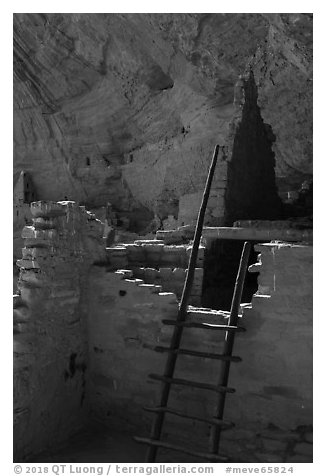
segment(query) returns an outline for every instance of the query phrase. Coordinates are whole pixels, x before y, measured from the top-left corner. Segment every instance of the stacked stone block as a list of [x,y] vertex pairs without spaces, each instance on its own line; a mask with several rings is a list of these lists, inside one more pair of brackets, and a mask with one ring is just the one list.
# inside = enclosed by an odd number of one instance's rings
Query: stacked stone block
[[312,246],[276,242],[256,245],[254,249],[260,253],[258,263],[250,266],[249,271],[259,272],[257,293],[253,297],[251,305],[244,306],[241,321],[248,331],[243,335],[239,334],[235,341],[234,352],[243,358],[241,366],[231,368],[229,384],[238,388],[233,403],[227,404],[225,417],[237,422],[236,428],[247,430],[246,440],[251,446],[247,448],[237,429],[230,433],[225,434],[225,445],[232,444],[238,447],[240,462],[245,456],[246,449],[252,461],[261,462],[312,462],[312,275]]
[[[110,427],[121,428],[122,421],[124,427],[146,434],[149,430],[152,415],[143,411],[143,406],[155,406],[159,400],[160,383],[147,378],[149,373],[163,374],[167,354],[153,351],[154,346],[170,346],[173,327],[162,324],[163,319],[176,319],[178,311],[178,301],[176,295],[170,292],[162,292],[161,286],[144,283],[142,279],[137,279],[130,270],[119,270],[114,273],[108,272],[102,267],[93,267],[90,278],[89,301],[90,308],[89,319],[90,362],[90,390],[92,415],[100,421],[105,423]],[[170,405],[182,411],[186,410],[191,414],[200,414],[208,417],[213,411],[214,397],[208,392],[175,386],[171,391]],[[176,376],[200,381],[213,382],[218,370],[218,363],[189,356],[180,356],[176,369]],[[182,345],[186,348],[215,352],[219,350],[223,344],[224,334],[204,331],[196,329],[185,329]],[[224,324],[226,317],[217,311],[190,308],[189,320]],[[173,436],[190,438],[188,421],[168,419],[165,430]],[[208,427],[196,422],[191,435],[196,442],[198,436],[195,431],[199,431],[203,441]],[[200,310],[201,319],[197,318]]]
[[312,428],[310,425],[306,426],[299,426],[293,429],[289,430],[275,426],[271,423],[266,426],[257,427],[257,423],[249,423],[243,428],[236,427],[224,433],[222,438],[220,447],[222,451],[227,453],[232,447],[232,461],[242,463],[248,462],[257,463],[307,463],[312,462],[313,451],[312,436]]
[[172,245],[172,244],[176,245],[188,242],[194,238],[195,229],[195,225],[183,225],[185,226],[180,226],[175,229],[161,230],[156,231],[156,240],[162,240],[163,243],[167,245]]
[[25,246],[22,251],[22,258],[16,262],[20,269],[18,284],[18,294],[14,296],[14,422],[15,460],[21,461],[48,445],[63,441],[84,424],[84,419],[87,413],[86,388],[86,371],[88,364],[86,325],[87,306],[84,299],[87,277],[90,265],[105,258],[105,248],[102,239],[102,225],[94,216],[72,202],[32,202],[31,209],[33,225],[24,227],[22,234]]
[[[120,269],[129,269],[133,271],[135,277],[143,279],[146,284],[156,284],[162,286],[163,290],[169,292],[174,292],[180,300],[184,284],[192,247],[187,244],[179,245],[168,245],[164,244],[163,240],[136,240],[134,243],[115,246],[116,247],[106,248],[109,268],[113,270]],[[204,247],[200,246],[198,252],[196,267],[190,300],[190,304],[195,305],[200,305],[202,288],[204,256]]]
[[[23,234],[25,242],[20,266],[19,292],[14,298],[14,397],[15,459],[22,461],[45,446],[62,441],[84,424],[89,415],[113,427],[138,427],[146,434],[152,418],[142,411],[142,406],[156,406],[160,384],[147,379],[148,373],[162,374],[167,355],[150,350],[153,345],[169,346],[173,328],[162,324],[162,319],[175,319],[178,311],[178,295],[184,280],[191,247],[167,245],[164,240],[137,240],[133,243],[105,250],[102,238],[102,227],[95,217],[71,202],[37,202],[32,205],[33,226],[24,228]],[[250,268],[259,273],[259,288],[250,305],[242,305],[241,322],[248,332],[237,334],[233,354],[241,356],[242,362],[231,366],[229,386],[236,388],[236,393],[227,397],[225,419],[234,422],[236,426],[222,434],[221,452],[229,455],[234,462],[287,463],[311,462],[312,458],[312,375],[312,246],[271,243],[256,246],[256,251],[260,252],[259,262]],[[188,413],[209,417],[215,413],[215,397],[206,392],[176,386],[171,393],[171,406]],[[181,355],[174,376],[205,382],[216,382],[220,363]],[[217,353],[222,351],[224,334],[188,328],[183,336],[182,347]],[[207,426],[170,417],[164,430],[181,442],[185,436],[194,443],[207,441]],[[187,319],[218,324],[225,324],[229,313],[201,308],[190,308]],[[200,247],[194,289],[201,287],[204,248]],[[178,292],[168,292],[174,286]]]

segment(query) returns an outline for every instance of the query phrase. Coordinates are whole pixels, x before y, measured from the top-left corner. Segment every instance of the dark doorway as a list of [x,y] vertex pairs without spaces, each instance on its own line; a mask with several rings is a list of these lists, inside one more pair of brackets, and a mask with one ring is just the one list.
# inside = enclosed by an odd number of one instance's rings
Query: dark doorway
[[[202,294],[202,306],[210,308],[224,310],[230,310],[234,288],[244,242],[240,240],[227,240],[219,239],[213,241],[211,245],[205,250],[203,283]],[[259,273],[251,273],[247,271],[243,293],[242,302],[250,302],[253,294],[258,290],[257,278]],[[257,257],[258,253],[252,248],[249,259],[249,265],[257,262]]]

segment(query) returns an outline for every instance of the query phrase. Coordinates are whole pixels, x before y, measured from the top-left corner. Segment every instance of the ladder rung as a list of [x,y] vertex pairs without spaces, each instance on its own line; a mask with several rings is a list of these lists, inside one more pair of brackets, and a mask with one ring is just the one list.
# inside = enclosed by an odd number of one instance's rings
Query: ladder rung
[[198,351],[194,351],[189,349],[172,349],[168,347],[162,346],[154,346],[149,348],[157,352],[162,352],[160,353],[167,352],[177,354],[187,355],[196,357],[200,357],[213,359],[226,361],[237,362],[241,362],[242,360],[240,357],[236,356],[229,356],[221,354],[210,353]]
[[218,393],[234,393],[235,389],[229,387],[219,386],[203,383],[184,379],[174,378],[167,377],[155,374],[149,374],[149,378],[156,380],[162,381],[166,383],[188,386],[210,390],[214,391]]
[[184,418],[198,421],[206,423],[213,425],[218,426],[222,429],[228,429],[234,427],[234,423],[221,420],[214,418],[205,418],[193,415],[189,415],[174,409],[166,407],[142,407],[145,411],[157,413],[168,413]]
[[159,440],[155,440],[150,438],[134,437],[134,440],[140,443],[164,448],[180,452],[201,458],[206,459],[210,461],[214,461],[227,462],[228,458],[225,456],[218,455],[210,453],[203,453],[194,451],[169,443],[163,442]]
[[213,330],[231,331],[234,332],[244,332],[245,328],[237,326],[222,325],[218,325],[206,323],[193,322],[189,321],[180,321],[174,320],[164,319],[163,318],[162,323],[166,325],[171,325],[179,327],[200,328],[204,329]]

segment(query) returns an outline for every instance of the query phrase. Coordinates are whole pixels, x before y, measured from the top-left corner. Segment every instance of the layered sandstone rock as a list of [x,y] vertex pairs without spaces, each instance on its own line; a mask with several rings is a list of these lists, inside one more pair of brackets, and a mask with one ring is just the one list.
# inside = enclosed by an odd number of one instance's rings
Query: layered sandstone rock
[[264,46],[259,48],[251,62],[258,88],[258,102],[265,122],[271,126],[276,138],[273,148],[276,156],[276,172],[280,189],[286,189],[286,186],[292,185],[295,190],[304,179],[310,179],[312,175],[312,83],[313,76],[312,63],[312,14],[267,14],[270,25],[269,31]]
[[237,111],[241,87],[236,87],[234,104],[234,84],[250,62],[258,89],[258,101],[264,122],[270,124],[276,137],[274,145],[277,176],[282,177],[284,190],[296,186],[311,173],[311,69],[311,14],[14,14],[14,138],[15,146],[14,169],[30,171],[39,198],[50,200],[72,199],[93,207],[102,206],[109,200],[116,210],[136,222],[140,216],[149,221],[154,211],[164,218],[171,214],[177,218],[180,197],[202,191],[214,143],[224,144],[230,133],[229,125]]

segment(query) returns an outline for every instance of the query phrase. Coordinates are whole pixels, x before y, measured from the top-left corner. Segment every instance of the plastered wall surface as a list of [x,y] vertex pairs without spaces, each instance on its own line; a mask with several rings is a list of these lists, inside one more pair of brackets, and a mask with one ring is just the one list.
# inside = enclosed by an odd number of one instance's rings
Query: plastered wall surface
[[174,318],[177,311],[177,300],[175,295],[171,293],[160,293],[161,287],[152,285],[146,285],[140,280],[135,281],[124,274],[108,272],[103,268],[94,267],[90,276],[89,299],[90,312],[88,318],[90,361],[90,376],[89,389],[91,397],[91,405],[94,416],[110,424],[118,424],[122,422],[128,426],[133,426],[147,418],[140,409],[142,405],[149,404],[154,401],[156,385],[147,383],[147,374],[152,371],[160,371],[164,362],[164,357],[144,348],[143,345],[152,345],[159,342],[167,344],[171,329],[164,329],[161,322],[162,318]]
[[[263,455],[270,451],[275,453],[279,459],[283,456],[283,461],[304,462],[312,461],[312,371],[313,365],[312,344],[312,285],[313,279],[312,246],[282,243],[278,244],[268,243],[254,246],[260,254],[259,263],[251,266],[253,272],[259,271],[258,284],[258,292],[254,295],[251,306],[245,308],[242,320],[247,332],[236,337],[234,353],[243,357],[243,363],[232,367],[230,375],[230,385],[237,387],[237,393],[228,399],[226,407],[226,418],[236,419],[240,428],[246,428],[243,439],[251,440],[255,434]],[[271,454],[267,461],[277,461]],[[267,435],[266,447],[262,441]],[[228,436],[225,432],[226,443]],[[249,426],[243,423],[250,422]]]
[[18,285],[18,293],[14,297],[14,461],[22,461],[50,446],[59,444],[84,425],[88,406],[86,395],[86,377],[88,366],[88,351],[84,297],[85,281],[90,264],[101,256],[101,223],[93,216],[72,202],[34,202],[31,207],[33,225],[24,228],[22,234],[25,244],[22,253],[22,258],[17,263],[21,270]]
[[245,308],[243,321],[248,330],[246,334],[238,337],[235,346],[235,352],[243,353],[246,357],[241,368],[241,375],[235,370],[232,374],[232,381],[240,383],[243,391],[247,391],[245,413],[251,408],[253,417],[285,427],[292,427],[304,424],[312,420],[312,258],[312,246],[282,244],[265,244],[254,246],[260,253],[260,264],[251,266],[251,270],[260,272],[258,279],[259,287],[252,301],[252,308]]
[[[129,432],[145,435],[149,431],[153,414],[143,411],[143,406],[152,407],[158,404],[160,383],[147,378],[150,373],[163,374],[166,354],[157,353],[148,347],[156,346],[169,346],[173,327],[163,325],[162,319],[176,319],[178,308],[176,297],[173,293],[161,293],[158,286],[144,285],[140,280],[129,278],[123,279],[123,274],[106,272],[104,268],[94,269],[91,274],[89,326],[90,358],[90,391],[93,416],[110,427],[129,428]],[[205,415],[213,412],[213,397],[206,391],[175,386],[171,392],[170,406],[180,411],[186,411],[191,414]],[[218,367],[207,360],[182,357],[178,361],[176,369],[176,377],[209,382],[214,382]],[[203,443],[208,427],[196,421],[195,427],[188,421],[168,416],[164,434],[170,439],[199,438]],[[218,336],[193,329],[188,329],[183,343],[186,348],[195,348],[206,352],[222,346],[223,334]],[[213,322],[225,323],[225,318],[217,315],[209,318]],[[208,320],[205,314],[196,318]],[[194,313],[189,313],[189,319],[196,317]]]

